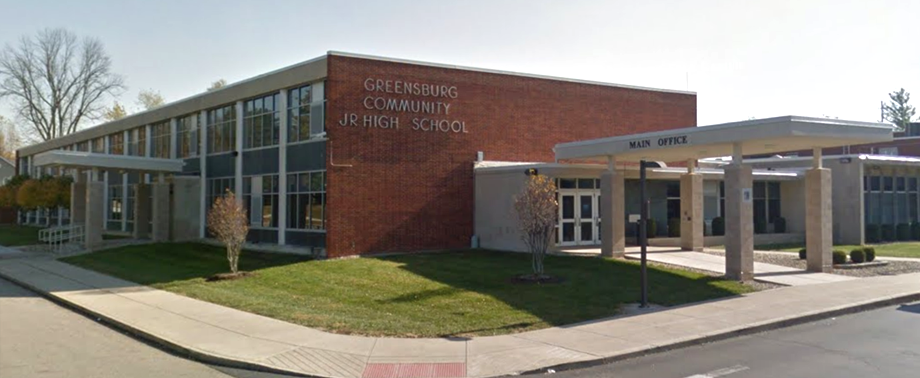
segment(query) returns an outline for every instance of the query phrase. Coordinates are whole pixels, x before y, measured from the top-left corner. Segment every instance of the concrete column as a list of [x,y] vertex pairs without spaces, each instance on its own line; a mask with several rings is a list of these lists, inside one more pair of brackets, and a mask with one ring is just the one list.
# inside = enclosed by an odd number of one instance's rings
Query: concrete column
[[207,207],[209,205],[207,202],[207,150],[208,143],[207,122],[207,111],[201,111],[197,121],[200,138],[199,156],[200,170],[200,186],[199,223],[199,231],[198,229],[199,238],[205,238],[207,225],[206,221]]
[[199,191],[200,181],[198,177],[188,176],[174,176],[172,179],[172,198],[170,211],[172,219],[170,233],[171,241],[185,241],[199,239],[200,219],[199,213],[200,207],[200,202],[206,200],[199,195]]
[[814,272],[829,272],[833,270],[832,260],[833,236],[832,213],[832,175],[830,169],[817,167],[821,164],[816,164],[816,167],[806,171],[806,234],[807,270]]
[[[150,213],[151,209],[150,198],[150,185],[142,182],[136,184],[134,207],[134,224],[133,237],[136,239],[142,239],[150,237]],[[139,174],[139,178],[143,181],[144,173]]]
[[236,118],[236,139],[235,144],[236,148],[235,169],[235,182],[234,191],[235,197],[239,203],[242,203],[243,189],[243,148],[244,144],[243,109],[243,101],[237,101],[235,106]]
[[688,173],[681,176],[680,182],[681,212],[680,224],[681,246],[682,250],[691,251],[702,251],[704,247],[703,186],[703,179],[702,174],[696,172],[695,168],[696,160],[688,162]]
[[733,163],[725,168],[725,218],[726,278],[744,281],[753,279],[754,268],[753,253],[753,211],[752,188],[752,170],[750,166],[745,166]]
[[165,181],[164,175],[160,172],[155,183],[151,184],[152,192],[152,235],[151,239],[155,242],[165,242],[169,241],[170,206],[169,201],[170,193],[170,184]]
[[615,160],[611,157],[608,161],[608,169],[601,176],[601,200],[599,205],[601,214],[602,257],[623,257],[625,253],[625,189],[624,174],[615,170]]
[[87,189],[85,177],[81,177],[82,173],[78,171],[74,177],[74,181],[71,186],[71,195],[70,218],[71,224],[83,223],[85,221],[86,211],[86,197]]
[[103,202],[105,189],[103,182],[99,181],[99,174],[98,170],[93,170],[92,177],[86,184],[84,228],[85,234],[85,249],[91,249],[96,248],[102,245],[102,237],[104,226],[103,219],[103,215],[105,207]]
[[280,108],[281,115],[280,119],[279,136],[279,188],[278,213],[278,245],[286,245],[287,199],[287,173],[286,164],[288,132],[289,127],[287,114],[288,94],[287,90],[282,89],[279,93],[279,97],[280,105],[276,103],[276,107]]

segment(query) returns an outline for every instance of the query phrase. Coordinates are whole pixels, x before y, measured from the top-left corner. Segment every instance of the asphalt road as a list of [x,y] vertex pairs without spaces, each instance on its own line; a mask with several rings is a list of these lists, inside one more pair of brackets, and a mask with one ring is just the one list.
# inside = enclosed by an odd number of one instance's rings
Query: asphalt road
[[729,378],[820,377],[851,378],[876,377],[920,377],[920,302],[857,314],[689,348],[583,369],[557,372],[553,377],[564,378],[611,377],[624,378],[704,378],[725,377]]
[[55,304],[5,280],[0,280],[0,378],[59,377],[102,378],[106,377],[171,378],[191,377],[214,378],[257,378],[280,377],[276,375],[219,367],[213,367],[178,357],[141,342]]

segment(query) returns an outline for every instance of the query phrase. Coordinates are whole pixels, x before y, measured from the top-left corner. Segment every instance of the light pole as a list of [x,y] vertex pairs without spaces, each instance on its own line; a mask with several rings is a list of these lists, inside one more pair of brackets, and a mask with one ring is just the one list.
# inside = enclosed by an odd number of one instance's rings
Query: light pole
[[639,233],[640,254],[641,258],[640,269],[641,301],[640,308],[648,308],[648,293],[647,270],[647,248],[648,244],[647,225],[649,214],[649,203],[646,183],[647,179],[646,170],[647,167],[656,168],[666,167],[666,163],[655,161],[640,160],[640,199],[641,203],[640,208]]

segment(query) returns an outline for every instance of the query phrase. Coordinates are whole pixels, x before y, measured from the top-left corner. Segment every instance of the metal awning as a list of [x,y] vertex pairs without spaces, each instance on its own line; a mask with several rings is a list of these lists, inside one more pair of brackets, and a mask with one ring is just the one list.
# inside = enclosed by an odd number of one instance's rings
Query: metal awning
[[33,161],[33,166],[52,166],[68,168],[113,170],[124,171],[135,171],[151,173],[180,173],[185,162],[179,159],[168,159],[106,154],[72,151],[55,150],[42,153],[34,156]]
[[556,160],[606,161],[608,157],[615,157],[618,162],[646,160],[663,161],[679,161],[732,155],[735,144],[740,144],[744,155],[776,154],[782,152],[891,141],[893,137],[893,127],[889,124],[791,116],[773,118],[671,130],[558,144],[554,148]]

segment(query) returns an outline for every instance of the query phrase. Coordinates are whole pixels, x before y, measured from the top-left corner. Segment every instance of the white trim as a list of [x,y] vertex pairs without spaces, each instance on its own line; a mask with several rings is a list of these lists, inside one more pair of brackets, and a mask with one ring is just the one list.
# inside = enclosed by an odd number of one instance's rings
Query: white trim
[[177,159],[166,159],[131,156],[101,154],[95,153],[52,150],[34,156],[38,166],[61,166],[88,170],[95,169],[117,170],[151,172],[166,172],[170,173],[181,172],[185,162]]
[[177,118],[174,117],[169,119],[169,148],[170,146],[169,157],[171,159],[176,159],[178,155],[177,149],[178,145],[177,126]]
[[237,153],[235,160],[235,179],[234,192],[238,202],[242,202],[242,192],[243,186],[242,182],[243,172],[243,100],[238,100],[235,104],[236,121],[235,142],[235,150]]
[[263,146],[251,148],[247,148],[243,149],[243,152],[247,152],[254,151],[269,149],[273,148],[277,148],[280,146],[278,145],[270,145],[268,146]]
[[288,146],[293,145],[304,144],[321,142],[325,142],[329,140],[328,137],[320,137],[318,138],[311,138],[306,140],[296,141],[298,142],[287,143]]
[[200,178],[200,194],[199,235],[202,239],[206,237],[207,219],[206,215],[208,206],[207,199],[207,145],[208,141],[207,137],[208,133],[206,127],[207,114],[207,110],[203,110],[198,113],[196,122],[199,126],[199,149],[198,153]]
[[530,78],[557,81],[621,88],[639,90],[690,95],[696,95],[697,92],[646,87],[576,79],[543,75],[516,72],[464,66],[394,58],[352,53],[336,51],[329,51],[328,55],[380,61],[423,66],[448,69],[477,72]]

